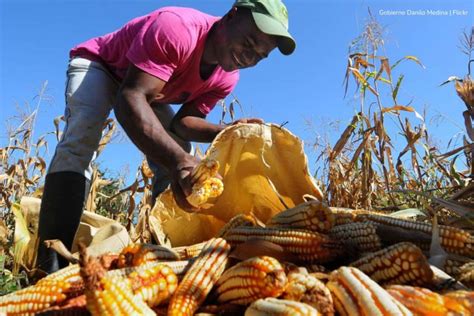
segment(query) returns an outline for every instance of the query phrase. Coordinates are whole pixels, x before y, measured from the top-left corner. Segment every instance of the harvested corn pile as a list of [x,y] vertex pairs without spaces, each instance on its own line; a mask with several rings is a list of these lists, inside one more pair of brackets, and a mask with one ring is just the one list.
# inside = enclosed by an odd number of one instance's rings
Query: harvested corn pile
[[[217,237],[196,245],[172,248],[146,244],[137,244],[124,248],[121,253],[94,258],[82,250],[79,264],[68,267],[39,281],[34,285],[0,298],[0,312],[9,315],[69,315],[72,311],[77,315],[154,315],[191,315],[202,313],[209,315],[463,315],[474,315],[472,282],[460,283],[473,273],[473,264],[465,264],[457,270],[461,273],[445,278],[439,269],[430,265],[422,236],[430,237],[434,230],[439,232],[440,242],[445,248],[447,258],[463,258],[457,262],[472,262],[474,258],[474,238],[469,232],[440,225],[433,230],[434,225],[401,219],[366,211],[355,212],[327,207],[321,202],[314,200],[287,210],[270,219],[266,225],[238,216],[230,220]],[[349,225],[337,218],[346,216],[352,214],[353,225],[361,224],[345,233],[340,228]],[[316,266],[322,272],[312,272]],[[389,229],[392,235],[388,238],[386,234]]]

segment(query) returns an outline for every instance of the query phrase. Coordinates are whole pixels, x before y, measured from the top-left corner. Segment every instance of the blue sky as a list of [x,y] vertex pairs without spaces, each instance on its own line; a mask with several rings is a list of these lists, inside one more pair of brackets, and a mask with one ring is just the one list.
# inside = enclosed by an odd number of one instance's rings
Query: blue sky
[[[288,121],[286,127],[308,143],[314,142],[315,132],[328,136],[332,145],[359,106],[353,96],[353,85],[345,99],[342,83],[346,66],[348,44],[360,33],[367,18],[368,7],[380,23],[387,28],[386,39],[386,53],[392,62],[406,55],[416,55],[427,68],[423,69],[412,63],[401,64],[397,73],[405,73],[405,79],[399,96],[401,104],[410,102],[420,114],[426,108],[428,112],[427,122],[431,131],[445,147],[449,138],[464,130],[461,114],[465,107],[458,99],[452,86],[439,87],[440,83],[452,75],[465,76],[467,58],[458,49],[459,37],[464,30],[469,31],[474,21],[474,4],[473,0],[453,1],[422,1],[286,0],[290,21],[290,30],[297,42],[297,49],[293,55],[287,57],[274,50],[269,58],[254,68],[242,71],[240,81],[234,92],[244,107],[246,116],[260,117],[269,122],[280,123]],[[48,81],[47,93],[52,100],[42,104],[35,133],[39,135],[53,130],[52,120],[64,111],[64,83],[69,49],[80,42],[115,30],[134,17],[143,15],[162,6],[189,6],[214,15],[222,15],[230,8],[232,0],[192,1],[176,0],[172,1],[118,0],[114,1],[90,0],[0,0],[0,116],[2,123],[15,113],[15,104],[36,103],[35,96],[44,81]],[[99,158],[100,165],[111,170],[121,170],[126,165],[133,174],[142,155],[129,141],[121,140],[110,145]],[[386,10],[410,11],[421,10],[465,10],[450,16],[383,15]],[[311,170],[315,169],[314,161],[318,153],[307,148]],[[217,108],[208,118],[217,123],[221,111]],[[0,130],[0,146],[4,147],[6,140],[3,125]],[[331,122],[340,122],[339,131],[333,129]],[[314,125],[310,130],[306,123],[309,119]],[[53,145],[49,150],[48,159],[53,155]],[[443,118],[432,122],[433,117]]]

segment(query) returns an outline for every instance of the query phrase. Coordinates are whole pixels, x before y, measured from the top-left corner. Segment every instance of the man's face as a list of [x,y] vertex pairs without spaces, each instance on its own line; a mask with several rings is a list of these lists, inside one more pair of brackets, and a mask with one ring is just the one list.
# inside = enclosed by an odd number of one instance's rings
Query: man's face
[[226,16],[227,20],[218,36],[216,48],[216,53],[219,65],[226,71],[230,71],[254,66],[261,60],[267,57],[270,52],[277,46],[276,37],[268,35],[260,31],[256,25],[250,12],[248,11],[240,12],[236,12],[234,7],[232,12]]

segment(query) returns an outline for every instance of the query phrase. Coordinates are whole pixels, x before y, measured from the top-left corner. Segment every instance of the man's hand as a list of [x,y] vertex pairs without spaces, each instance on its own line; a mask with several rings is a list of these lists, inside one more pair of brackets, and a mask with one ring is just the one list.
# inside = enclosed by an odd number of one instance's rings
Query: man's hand
[[171,183],[171,188],[173,192],[176,203],[183,209],[189,211],[194,212],[199,211],[199,208],[195,208],[187,201],[186,197],[192,193],[192,188],[195,183],[193,181],[191,175],[193,170],[199,162],[198,158],[188,155],[184,159],[179,162],[174,169],[170,171]]
[[231,125],[235,125],[239,123],[253,123],[262,124],[265,122],[261,119],[259,118],[241,118],[231,123]]

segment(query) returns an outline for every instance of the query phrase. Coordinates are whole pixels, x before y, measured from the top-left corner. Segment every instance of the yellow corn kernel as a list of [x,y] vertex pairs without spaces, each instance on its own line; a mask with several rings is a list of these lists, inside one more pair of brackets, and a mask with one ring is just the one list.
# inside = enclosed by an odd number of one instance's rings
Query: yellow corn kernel
[[178,315],[182,316],[193,315],[203,302],[213,286],[222,274],[228,261],[228,256],[230,252],[230,245],[223,239],[219,238],[215,238],[208,241],[185,275],[171,299],[168,310],[168,316]]
[[445,307],[449,310],[450,314],[455,315],[474,315],[474,291],[464,291],[456,291],[448,293],[443,295],[444,303]]
[[386,288],[390,295],[400,302],[416,315],[437,316],[447,315],[448,310],[444,305],[444,300],[442,296],[436,293],[424,288],[400,285],[392,285]]
[[258,299],[268,297],[277,297],[282,293],[285,287],[287,279],[283,267],[276,259],[266,256],[261,256],[248,259],[235,265],[223,273],[215,285],[217,300],[220,303],[225,303],[245,305],[250,303]]
[[363,315],[411,315],[410,311],[395,299],[386,291],[361,271],[352,267],[342,267],[332,272],[327,286],[331,292],[336,310],[341,316],[348,315],[354,316]]
[[[409,241],[414,243],[424,249],[429,249],[432,233],[432,224],[423,222],[396,218],[384,215],[376,214],[362,214],[357,216],[357,221],[369,221],[375,223],[380,236],[387,237],[391,241],[398,236],[404,236],[402,240],[398,240],[398,242],[405,241]],[[474,258],[474,237],[467,231],[457,228],[443,225],[439,225],[439,230],[441,242],[441,246],[449,253],[465,256],[470,258]],[[397,228],[400,230],[400,234],[395,233]]]
[[184,246],[172,248],[172,250],[178,254],[180,259],[181,260],[185,260],[198,256],[201,251],[206,243],[207,242],[202,242],[200,243],[188,246]]
[[119,255],[117,262],[118,269],[119,268],[138,266],[149,262],[167,260],[172,261],[179,260],[179,256],[176,252],[169,248],[163,246],[151,244],[133,244],[124,248]]
[[371,252],[380,250],[382,246],[379,236],[377,234],[375,225],[369,222],[361,222],[363,223],[355,222],[357,223],[352,223],[336,226],[330,231],[329,235],[333,238],[341,241],[345,245],[347,249],[353,249],[359,252]]
[[343,253],[343,248],[339,241],[333,239],[326,235],[306,230],[285,228],[251,227],[237,227],[230,230],[226,235],[226,240],[232,245],[239,244],[254,239],[263,240],[271,242],[281,246],[287,251],[297,255],[300,260],[311,263],[315,262],[320,263],[328,262],[333,260]]
[[268,227],[288,227],[305,229],[322,233],[328,232],[334,225],[335,218],[332,212],[326,204],[316,200],[312,200],[301,204],[293,208],[282,211],[271,218],[267,224]]
[[281,298],[305,303],[312,306],[320,312],[321,314],[329,316],[334,315],[334,306],[331,294],[329,290],[324,283],[311,274],[308,274],[305,270],[299,271],[295,270],[295,272],[290,272],[288,275],[288,281],[284,292],[281,297]]
[[70,283],[61,280],[43,279],[36,284],[7,295],[0,297],[0,313],[5,313],[8,315],[33,315],[65,300],[66,296],[65,292],[70,288]]
[[217,237],[220,237],[225,238],[226,234],[232,229],[236,227],[245,226],[252,226],[254,227],[259,226],[258,220],[253,216],[244,214],[239,214],[230,219],[230,221],[223,226],[217,235]]
[[176,275],[172,270],[172,269],[165,264],[160,264],[153,267],[143,270],[136,271],[128,276],[131,283],[132,290],[136,297],[138,297],[152,307],[156,306],[169,299],[176,289],[178,284],[178,279]]
[[206,203],[209,198],[216,198],[222,194],[224,187],[223,183],[220,179],[216,177],[219,169],[219,165],[218,161],[211,159],[204,159],[196,166],[191,175],[191,180],[194,184],[192,188],[192,193],[187,197],[187,201],[192,205],[196,207],[207,208],[208,206]]
[[430,284],[433,278],[433,273],[427,259],[418,247],[411,243],[403,242],[370,254],[352,263],[351,266],[357,268],[366,274],[375,281],[380,284],[419,285],[426,285]]
[[316,309],[309,305],[304,303],[288,300],[279,299],[273,298],[268,298],[264,299],[260,299],[252,303],[247,309],[244,316],[316,316],[320,315]]

